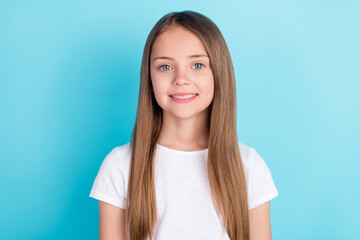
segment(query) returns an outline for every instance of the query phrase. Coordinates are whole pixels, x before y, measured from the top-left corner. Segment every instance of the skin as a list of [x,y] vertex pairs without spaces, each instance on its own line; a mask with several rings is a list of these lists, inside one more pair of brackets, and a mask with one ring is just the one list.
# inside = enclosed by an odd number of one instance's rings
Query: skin
[[115,206],[103,201],[99,201],[99,240],[126,240],[126,231],[125,233],[126,225],[126,210]]
[[[158,144],[174,149],[186,151],[193,151],[207,148],[208,134],[206,123],[209,116],[209,106],[212,101],[214,92],[214,81],[209,59],[204,46],[198,37],[189,31],[182,27],[176,26],[158,36],[154,42],[150,56],[150,73],[154,94],[157,102],[163,110],[163,124],[158,141]],[[191,92],[200,94],[191,102],[183,104],[174,102],[169,95],[179,92]],[[205,55],[205,57],[188,57],[192,55]],[[153,59],[158,57],[168,57],[173,59]]]
[[[203,57],[189,58],[190,55],[207,55],[206,51],[201,41],[193,33],[182,27],[176,26],[158,36],[153,45],[150,57],[150,72],[153,89],[156,100],[159,105],[163,110],[163,125],[160,134],[158,144],[174,149],[186,151],[192,151],[201,150],[207,148],[208,134],[206,127],[206,122],[209,117],[209,106],[213,98],[214,90],[214,81],[208,57]],[[99,240],[108,240],[112,239],[125,240],[126,209],[122,209],[99,200],[99,217],[100,215],[99,236]],[[250,227],[250,240],[271,240],[270,209],[270,201],[267,202],[250,210],[249,209]],[[170,99],[169,95],[178,92],[194,92],[200,95],[191,102],[184,104],[175,103]],[[173,59],[160,59],[152,61],[156,57],[169,57]]]
[[270,209],[270,201],[268,201],[256,207],[249,210],[250,238],[252,240],[270,240],[272,239],[271,232]]

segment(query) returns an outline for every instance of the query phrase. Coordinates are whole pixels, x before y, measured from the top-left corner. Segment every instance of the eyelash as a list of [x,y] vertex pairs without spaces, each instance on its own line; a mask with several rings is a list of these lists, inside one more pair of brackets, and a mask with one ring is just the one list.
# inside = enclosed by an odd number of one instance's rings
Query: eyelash
[[[205,65],[201,63],[197,63],[193,64],[196,65],[200,64],[202,67],[199,69],[196,70],[200,70],[204,68],[205,66]],[[159,69],[162,71],[168,71],[166,70],[161,70],[162,67],[165,66],[170,66],[166,64],[165,65],[161,65],[161,66],[157,68]]]

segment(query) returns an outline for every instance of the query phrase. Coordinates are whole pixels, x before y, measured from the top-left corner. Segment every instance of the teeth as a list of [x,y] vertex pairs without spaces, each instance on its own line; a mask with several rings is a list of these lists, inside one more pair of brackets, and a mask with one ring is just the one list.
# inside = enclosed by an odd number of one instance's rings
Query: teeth
[[190,95],[178,96],[174,96],[170,95],[174,98],[179,99],[188,99],[195,96],[197,94],[192,94],[194,95]]

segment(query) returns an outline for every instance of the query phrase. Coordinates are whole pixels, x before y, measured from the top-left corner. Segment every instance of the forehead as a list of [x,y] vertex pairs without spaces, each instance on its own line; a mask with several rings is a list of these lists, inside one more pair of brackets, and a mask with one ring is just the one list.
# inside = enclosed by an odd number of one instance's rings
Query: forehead
[[159,35],[155,40],[152,47],[151,54],[152,57],[155,57],[159,55],[172,55],[173,57],[186,55],[187,56],[193,54],[206,54],[206,51],[205,47],[199,38],[193,33],[189,30],[183,27],[179,26],[174,26],[176,27],[172,27]]

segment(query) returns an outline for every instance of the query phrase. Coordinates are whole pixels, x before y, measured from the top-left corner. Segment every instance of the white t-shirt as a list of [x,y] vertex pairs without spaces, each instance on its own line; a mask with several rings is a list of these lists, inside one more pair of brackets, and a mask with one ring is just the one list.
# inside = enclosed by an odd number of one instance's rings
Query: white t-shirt
[[[220,214],[213,204],[207,174],[207,157],[208,149],[193,151],[182,151],[169,148],[158,144],[155,154],[155,165],[154,174],[158,219],[154,231],[154,240],[182,240],[186,239],[209,240],[230,240],[226,230],[223,231]],[[91,190],[90,197],[100,200],[126,210],[126,201],[131,152],[130,142],[124,145],[116,147],[106,156],[102,163]],[[274,184],[270,170],[265,162],[255,149],[239,142],[240,152],[244,167],[248,190],[248,196],[249,210],[274,198],[279,194]]]

